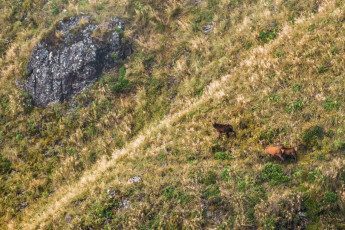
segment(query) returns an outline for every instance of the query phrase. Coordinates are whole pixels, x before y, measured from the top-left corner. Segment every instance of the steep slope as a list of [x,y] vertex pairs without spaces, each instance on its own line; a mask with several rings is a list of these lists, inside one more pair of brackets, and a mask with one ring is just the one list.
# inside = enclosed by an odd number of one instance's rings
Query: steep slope
[[[80,1],[74,6],[63,1],[44,5],[52,9],[52,18],[59,20],[65,7],[68,15],[80,11],[91,12],[98,11],[98,21],[114,15],[114,9],[125,18],[130,26],[124,38],[133,42],[135,53],[126,60],[121,74],[130,81],[130,87],[119,87],[118,74],[109,72],[96,85],[72,102],[46,109],[34,108],[24,103],[28,97],[9,84],[26,77],[16,68],[25,66],[25,58],[16,57],[17,52],[24,56],[35,45],[19,33],[13,45],[7,51],[2,61],[0,128],[2,165],[0,210],[3,227],[28,229],[123,228],[145,229],[158,228],[207,228],[324,229],[344,227],[345,178],[343,105],[344,11],[344,4],[340,1],[210,1],[116,1],[92,2]],[[259,139],[270,143],[281,142],[288,146],[299,144],[298,162],[289,159],[282,163],[265,155],[259,144]],[[219,139],[210,123],[211,119],[233,124],[238,134],[237,138]],[[128,183],[129,179],[138,174],[143,182]],[[47,26],[41,25],[42,34]]]

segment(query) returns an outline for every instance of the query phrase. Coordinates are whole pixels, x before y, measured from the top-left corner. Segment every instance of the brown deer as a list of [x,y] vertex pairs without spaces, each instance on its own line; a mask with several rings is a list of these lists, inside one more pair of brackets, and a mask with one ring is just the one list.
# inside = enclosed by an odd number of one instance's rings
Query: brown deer
[[282,160],[280,161],[284,161],[284,159],[282,155],[283,151],[281,150],[284,148],[281,144],[281,146],[268,146],[264,145],[263,141],[260,141],[260,143],[264,149],[266,154],[268,154],[272,156],[277,156]]
[[287,148],[283,147],[282,149],[282,153],[288,156],[289,154],[289,156],[293,156],[296,162],[297,160],[297,151],[298,149],[296,145],[295,147]]
[[221,134],[226,134],[227,138],[229,138],[230,137],[230,133],[233,133],[236,138],[236,133],[231,125],[227,124],[219,124],[214,121],[216,120],[212,120],[211,122],[214,128],[216,129],[219,134],[219,139],[221,136]]

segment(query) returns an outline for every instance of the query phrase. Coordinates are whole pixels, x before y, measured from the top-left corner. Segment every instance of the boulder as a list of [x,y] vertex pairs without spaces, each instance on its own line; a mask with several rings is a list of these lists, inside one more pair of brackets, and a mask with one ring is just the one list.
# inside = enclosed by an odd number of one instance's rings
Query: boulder
[[121,43],[121,35],[124,29],[124,24],[119,18],[113,18],[108,22],[101,24],[94,23],[91,17],[87,16],[77,16],[75,17],[68,17],[58,22],[52,30],[43,37],[34,48],[29,60],[27,67],[27,73],[28,77],[25,88],[32,97],[35,105],[46,107],[57,102],[62,102],[71,98],[82,92],[98,80],[102,72],[110,69],[116,66],[125,55],[124,49]]

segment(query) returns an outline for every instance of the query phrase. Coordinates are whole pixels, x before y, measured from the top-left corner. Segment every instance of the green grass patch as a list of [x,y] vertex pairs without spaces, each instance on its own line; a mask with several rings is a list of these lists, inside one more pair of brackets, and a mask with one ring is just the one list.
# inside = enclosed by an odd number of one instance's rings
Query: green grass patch
[[328,71],[328,67],[324,66],[325,65],[320,65],[319,67],[318,65],[317,72],[320,74],[324,73]]
[[302,139],[304,144],[308,147],[318,146],[317,145],[317,140],[322,138],[324,134],[324,130],[322,126],[317,125],[312,127],[311,127],[305,130],[302,134]]
[[216,152],[214,155],[214,159],[219,160],[230,160],[234,159],[233,156],[232,156],[227,152]]
[[110,85],[110,88],[113,93],[123,93],[129,91],[130,87],[130,82],[126,77],[126,69],[125,67],[121,67],[119,70],[119,74],[118,81]]
[[163,190],[163,194],[168,200],[172,200],[170,199],[174,198],[175,194],[175,189],[176,191],[175,187],[174,187],[170,185],[166,186]]
[[336,100],[332,100],[331,98],[327,98],[324,103],[324,106],[323,106],[326,111],[330,111],[335,110],[337,111],[340,107],[339,101],[338,103]]
[[8,158],[4,158],[6,157],[0,155],[0,173],[1,175],[10,173],[12,169],[11,166],[11,162],[6,159]]
[[267,43],[277,38],[277,29],[275,28],[273,29],[263,30],[259,32],[259,40],[264,43]]
[[285,176],[283,169],[281,165],[270,163],[266,163],[262,171],[260,176],[263,181],[267,181],[271,184],[269,185],[275,185],[289,181],[291,179],[287,176]]
[[213,171],[208,171],[205,176],[203,180],[203,183],[206,185],[216,184],[217,180],[217,174]]
[[333,192],[325,192],[323,198],[324,201],[328,203],[333,203],[337,201],[337,194]]
[[207,186],[207,187],[203,193],[202,196],[206,198],[218,197],[220,193],[219,187],[216,185],[211,185]]
[[333,147],[334,145],[335,149],[340,150],[340,149],[344,149],[345,145],[345,143],[344,142],[339,140],[335,140],[333,143]]

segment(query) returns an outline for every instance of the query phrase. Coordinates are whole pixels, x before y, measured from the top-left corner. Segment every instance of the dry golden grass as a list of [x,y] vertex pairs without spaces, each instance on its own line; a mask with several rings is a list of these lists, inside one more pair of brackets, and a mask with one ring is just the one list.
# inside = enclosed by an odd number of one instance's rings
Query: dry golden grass
[[[342,123],[343,107],[336,104],[342,99],[343,82],[341,78],[344,63],[342,29],[337,21],[343,17],[342,2],[327,0],[319,6],[312,0],[304,2],[288,1],[245,1],[241,6],[239,1],[225,0],[220,1],[208,0],[194,7],[191,2],[173,1],[158,2],[140,1],[122,1],[116,12],[122,13],[134,22],[125,33],[125,37],[132,39],[136,53],[126,60],[127,76],[135,85],[130,93],[114,97],[106,85],[99,84],[78,98],[82,102],[90,98],[94,101],[89,106],[77,108],[77,112],[72,112],[67,104],[46,109],[36,109],[27,113],[19,92],[12,90],[8,83],[12,79],[20,79],[25,65],[19,57],[27,57],[35,42],[26,41],[26,31],[22,32],[4,57],[0,90],[1,95],[8,94],[8,103],[0,101],[8,112],[0,114],[13,129],[13,133],[5,132],[6,144],[1,153],[19,170],[28,163],[28,170],[13,174],[6,183],[12,183],[16,191],[8,192],[14,201],[0,202],[9,212],[0,218],[0,223],[9,223],[6,227],[13,229],[20,226],[24,229],[127,228],[213,228],[235,229],[252,228],[273,229],[277,227],[295,228],[308,225],[311,229],[343,227],[345,223],[336,221],[344,210],[344,162],[342,153],[333,146],[341,146],[344,129]],[[324,137],[299,153],[298,163],[284,162],[281,167],[290,181],[274,185],[269,181],[263,181],[260,176],[270,162],[277,163],[274,159],[266,157],[257,142],[263,138],[272,143],[280,141],[286,145],[301,144],[307,130],[318,125],[323,127]],[[99,10],[98,21],[106,20],[118,1],[90,1],[86,5],[84,4],[57,5],[66,8],[68,13]],[[213,118],[234,125],[239,138],[219,139],[208,121]],[[108,207],[110,201],[105,191],[111,187],[117,190],[116,203],[128,198],[132,203],[127,209],[115,206]],[[34,124],[41,123],[41,135],[26,134],[29,127],[27,120],[33,120]],[[277,26],[276,38],[263,43],[264,30]],[[337,194],[337,203],[328,203],[323,196],[327,191]],[[139,184],[127,184],[128,178],[139,174],[144,180]],[[202,26],[211,23],[214,27],[210,34],[201,33]],[[48,25],[40,25],[41,32],[34,35],[35,41],[48,30]],[[14,210],[23,201],[30,202],[22,213]],[[218,152],[230,154],[232,159],[216,159]],[[54,150],[58,152],[57,156],[44,158]],[[311,203],[318,201],[322,206],[314,208]],[[62,143],[52,146],[59,137]],[[0,122],[0,138],[4,129]],[[19,181],[25,181],[25,186],[19,185]],[[16,195],[24,191],[22,198]],[[92,156],[98,157],[94,163]],[[56,21],[58,16],[51,16]]]

